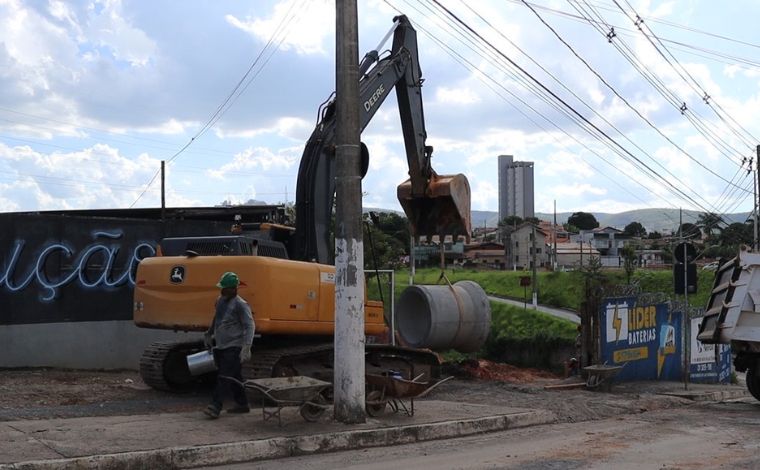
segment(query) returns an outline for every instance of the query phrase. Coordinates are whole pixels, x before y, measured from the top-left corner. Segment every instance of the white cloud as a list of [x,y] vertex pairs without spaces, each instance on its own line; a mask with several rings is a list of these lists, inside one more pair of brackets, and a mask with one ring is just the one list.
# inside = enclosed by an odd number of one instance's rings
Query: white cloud
[[480,101],[480,98],[476,92],[469,88],[450,88],[441,86],[436,88],[435,95],[436,101],[445,104],[466,105],[476,103]]
[[155,42],[146,35],[144,31],[134,27],[124,15],[121,0],[106,0],[102,2],[95,2],[90,5],[91,15],[87,30],[89,41],[98,46],[108,48],[116,60],[128,62],[132,66],[139,67],[147,65],[155,56],[157,49]]
[[476,181],[471,189],[471,203],[472,209],[479,210],[488,210],[498,203],[498,188],[490,182],[486,181]]
[[326,54],[324,45],[326,38],[331,36],[335,22],[334,9],[333,3],[322,0],[311,2],[304,8],[295,8],[297,1],[281,2],[276,5],[271,16],[267,18],[251,18],[241,19],[228,13],[225,18],[229,24],[253,36],[263,43],[267,43],[271,40],[284,50],[294,50],[299,54],[307,55],[312,54]]
[[208,174],[213,177],[219,179],[223,178],[228,174],[243,170],[256,170],[261,172],[262,176],[266,176],[265,173],[273,169],[288,170],[298,163],[299,157],[293,151],[280,153],[274,153],[270,149],[261,147],[250,148],[235,155],[232,162],[222,165],[218,170],[208,170]]
[[[28,146],[8,147],[0,142],[0,169],[4,169],[1,180],[11,181],[0,186],[0,200],[14,201],[12,210],[61,209],[77,209],[97,207],[126,207],[136,200],[144,186],[159,167],[159,161],[145,154],[133,159],[126,158],[115,149],[105,145],[95,145],[82,151],[42,153],[33,150]],[[149,190],[147,200],[154,196]]]
[[605,188],[594,186],[588,183],[574,183],[576,184],[557,185],[552,188],[553,193],[558,196],[571,196],[576,197],[585,194],[589,194],[599,196],[607,194],[607,190]]
[[215,134],[220,138],[244,138],[249,139],[269,134],[276,136],[294,140],[301,142],[305,142],[314,128],[313,123],[301,118],[295,117],[280,117],[272,126],[268,127],[252,129],[235,129],[216,127]]
[[536,172],[543,176],[561,176],[565,179],[572,178],[586,179],[595,177],[595,172],[588,164],[583,157],[568,151],[561,150],[557,152],[553,152],[538,168]]

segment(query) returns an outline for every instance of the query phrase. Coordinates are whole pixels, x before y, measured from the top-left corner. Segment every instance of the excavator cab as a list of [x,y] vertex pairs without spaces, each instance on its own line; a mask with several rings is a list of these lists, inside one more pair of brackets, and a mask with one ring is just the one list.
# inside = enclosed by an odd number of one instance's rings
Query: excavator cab
[[433,235],[438,235],[441,239],[450,234],[455,241],[461,234],[469,244],[471,229],[470,209],[471,199],[470,187],[467,179],[463,174],[449,175],[434,175],[428,180],[424,193],[416,195],[410,178],[397,187],[397,197],[409,221],[412,236],[417,240],[424,236],[429,241]]

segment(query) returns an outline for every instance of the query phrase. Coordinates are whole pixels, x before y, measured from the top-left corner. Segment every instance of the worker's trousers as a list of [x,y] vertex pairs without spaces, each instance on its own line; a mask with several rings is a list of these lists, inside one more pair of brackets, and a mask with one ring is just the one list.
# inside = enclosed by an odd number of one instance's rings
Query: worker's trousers
[[241,347],[230,347],[223,349],[213,349],[214,359],[218,369],[218,375],[216,385],[213,392],[212,399],[212,404],[216,409],[221,410],[223,406],[223,400],[230,395],[238,406],[248,406],[248,401],[243,387],[234,381],[223,378],[223,376],[230,377],[242,382],[240,355]]

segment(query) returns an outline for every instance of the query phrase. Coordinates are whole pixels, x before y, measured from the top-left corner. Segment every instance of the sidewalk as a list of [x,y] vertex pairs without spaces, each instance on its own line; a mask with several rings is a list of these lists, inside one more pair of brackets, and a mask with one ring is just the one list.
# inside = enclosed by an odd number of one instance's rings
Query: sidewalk
[[223,414],[219,420],[207,420],[201,412],[147,415],[0,422],[0,470],[19,469],[72,469],[93,468],[126,469],[148,468],[152,469],[187,468],[275,458],[302,454],[408,443],[457,437],[554,422],[556,416],[546,411],[441,401],[415,401],[415,415],[411,417],[401,414],[388,413],[378,418],[368,418],[366,424],[348,425],[333,422],[329,411],[318,423],[306,423],[294,408],[282,409],[282,427],[276,419],[264,422],[259,408],[246,415]]
[[0,470],[37,469],[176,469],[219,465],[316,453],[461,437],[476,434],[557,422],[600,419],[605,415],[595,414],[584,417],[568,413],[564,408],[606,411],[606,414],[629,414],[698,402],[727,400],[748,397],[748,392],[741,386],[690,384],[688,392],[677,382],[637,382],[613,385],[613,393],[591,392],[582,390],[515,392],[502,402],[521,407],[493,405],[493,395],[478,395],[463,382],[438,393],[443,400],[416,400],[414,417],[389,411],[379,418],[368,418],[365,424],[349,425],[333,422],[330,409],[317,423],[304,422],[296,408],[283,408],[281,427],[275,419],[264,422],[259,408],[244,415],[223,414],[219,420],[209,420],[199,411],[188,412],[10,421],[0,422]]

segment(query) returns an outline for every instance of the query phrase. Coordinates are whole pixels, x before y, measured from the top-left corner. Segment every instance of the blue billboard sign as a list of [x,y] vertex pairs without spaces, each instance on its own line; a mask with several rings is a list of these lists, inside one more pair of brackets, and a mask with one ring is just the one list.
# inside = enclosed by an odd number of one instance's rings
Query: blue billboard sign
[[602,362],[611,365],[622,365],[623,369],[616,375],[616,380],[623,381],[646,380],[680,380],[683,368],[682,316],[681,312],[671,312],[665,303],[650,305],[637,305],[636,297],[606,298],[601,306],[600,319],[600,327],[601,356]]

